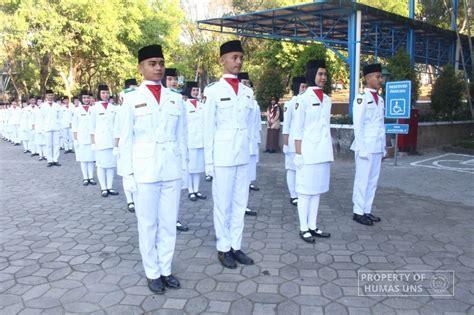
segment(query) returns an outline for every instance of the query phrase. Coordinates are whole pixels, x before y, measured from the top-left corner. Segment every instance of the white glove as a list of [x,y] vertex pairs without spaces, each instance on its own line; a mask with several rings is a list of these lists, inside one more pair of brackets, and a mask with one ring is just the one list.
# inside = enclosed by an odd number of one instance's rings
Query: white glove
[[205,167],[205,172],[207,176],[215,177],[214,176],[214,168],[213,164],[206,164]]
[[133,175],[126,175],[124,176],[123,177],[123,186],[125,191],[128,191],[133,193],[137,191],[137,186]]
[[301,154],[296,154],[294,158],[294,163],[297,168],[301,168],[302,167],[304,163],[303,158]]
[[359,157],[363,159],[368,159],[368,152],[364,150],[360,150],[358,154]]
[[113,147],[112,153],[114,156],[118,156],[119,155],[119,151],[118,147]]
[[283,145],[283,152],[284,154],[288,153],[289,147],[288,149],[288,145]]

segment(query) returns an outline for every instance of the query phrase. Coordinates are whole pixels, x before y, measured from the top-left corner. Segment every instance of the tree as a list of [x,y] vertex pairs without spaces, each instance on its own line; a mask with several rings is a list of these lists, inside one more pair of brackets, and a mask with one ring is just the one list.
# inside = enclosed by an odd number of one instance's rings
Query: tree
[[272,97],[280,99],[284,95],[285,91],[285,87],[283,83],[283,78],[281,72],[277,69],[271,67],[266,69],[262,74],[257,84],[256,89],[256,95],[257,101],[263,111],[270,105]]
[[436,115],[441,115],[446,118],[451,119],[462,106],[462,100],[464,89],[464,84],[462,79],[455,73],[454,68],[450,65],[443,66],[443,68],[433,87],[431,97],[431,107]]
[[415,106],[419,96],[420,84],[419,79],[415,70],[413,66],[410,61],[410,57],[403,49],[399,49],[393,57],[388,60],[387,68],[390,73],[390,81],[396,81],[411,80],[411,102],[413,107]]

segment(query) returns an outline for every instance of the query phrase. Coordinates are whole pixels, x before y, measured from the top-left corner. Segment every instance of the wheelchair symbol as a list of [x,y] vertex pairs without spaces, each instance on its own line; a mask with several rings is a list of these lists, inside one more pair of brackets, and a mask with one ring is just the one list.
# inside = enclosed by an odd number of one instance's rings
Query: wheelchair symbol
[[390,113],[392,115],[401,115],[405,113],[405,100],[403,99],[393,99],[395,100],[391,100]]

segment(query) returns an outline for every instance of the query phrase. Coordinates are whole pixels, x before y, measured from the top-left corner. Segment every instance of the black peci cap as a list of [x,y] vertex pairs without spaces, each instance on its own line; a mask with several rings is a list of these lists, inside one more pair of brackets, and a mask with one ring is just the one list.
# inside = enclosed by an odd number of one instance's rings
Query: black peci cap
[[220,47],[220,56],[222,56],[225,54],[232,52],[239,52],[243,53],[244,52],[240,40],[234,40],[223,43]]
[[363,75],[365,76],[371,73],[380,72],[382,72],[382,68],[381,64],[372,64],[364,66],[363,71]]
[[156,58],[156,57],[160,58],[164,58],[161,45],[153,44],[155,45],[151,45],[143,47],[138,51],[138,61],[139,63],[144,60],[151,58]]

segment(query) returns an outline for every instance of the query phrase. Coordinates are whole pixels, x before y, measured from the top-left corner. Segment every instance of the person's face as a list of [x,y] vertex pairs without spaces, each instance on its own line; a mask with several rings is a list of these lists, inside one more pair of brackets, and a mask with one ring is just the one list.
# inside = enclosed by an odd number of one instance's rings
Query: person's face
[[172,88],[176,89],[178,84],[178,80],[177,77],[173,76],[167,76],[166,79],[166,85],[168,88]]
[[105,101],[108,102],[110,96],[110,92],[106,90],[101,90],[100,93],[100,99],[101,101]]
[[228,53],[223,55],[220,59],[222,65],[223,65],[225,74],[232,74],[236,75],[241,72],[240,71],[242,67],[243,63],[243,53],[239,52],[230,52]]
[[274,105],[276,104],[276,101],[273,97],[271,100],[271,104]]
[[379,89],[381,88],[383,80],[383,77],[381,72],[374,72],[376,73],[371,73],[365,76],[367,87],[378,90]]
[[160,81],[163,76],[165,69],[165,62],[163,58],[157,57],[153,57],[155,58],[151,58],[141,61],[138,66],[138,69],[143,76],[145,80],[156,81]]
[[63,105],[69,105],[69,99],[65,99],[62,101]]
[[45,95],[46,99],[48,102],[52,102],[54,98],[54,94],[53,93],[49,93]]
[[315,78],[316,87],[317,86],[322,88],[323,87],[324,87],[327,81],[327,73],[326,69],[322,68],[318,68]]
[[191,95],[193,98],[197,98],[197,97],[199,94],[199,88],[197,87],[193,87],[191,91]]
[[78,106],[80,102],[79,101],[78,99],[74,99],[73,102],[74,105],[77,106]]
[[38,106],[42,104],[43,102],[43,100],[38,100],[37,103]]
[[90,101],[90,96],[88,95],[83,95],[82,98],[82,104],[85,105],[89,105]]
[[301,93],[305,92],[305,91],[307,88],[307,84],[305,83],[300,83],[299,89],[299,93]]
[[251,87],[250,82],[250,80],[247,80],[243,79],[242,81],[241,79],[241,83],[248,87]]
[[29,99],[29,104],[31,105],[35,105],[36,103],[36,99],[32,98]]

